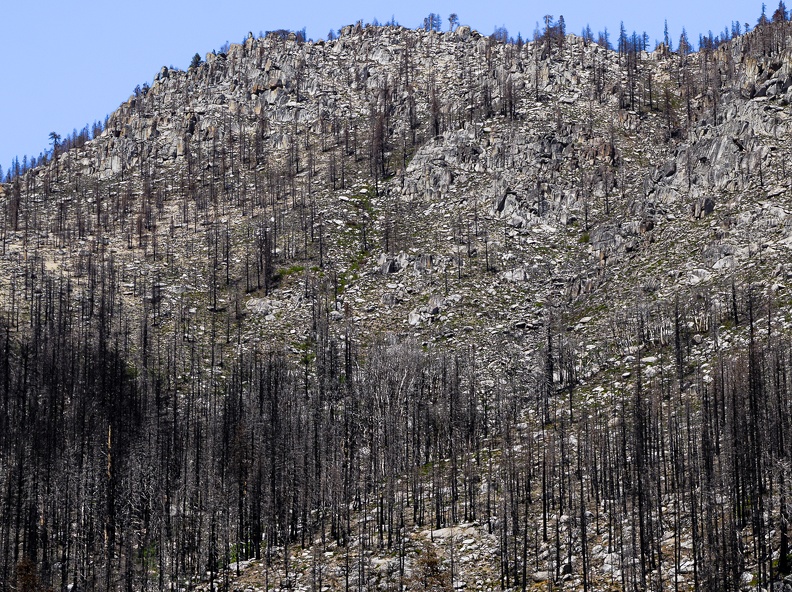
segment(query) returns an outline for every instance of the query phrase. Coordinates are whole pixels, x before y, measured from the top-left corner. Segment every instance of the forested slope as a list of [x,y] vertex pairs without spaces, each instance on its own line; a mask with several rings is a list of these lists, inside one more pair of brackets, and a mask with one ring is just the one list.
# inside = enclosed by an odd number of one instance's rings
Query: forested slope
[[509,43],[460,27],[448,33],[387,27],[346,27],[333,42],[304,43],[292,34],[252,38],[183,72],[166,69],[109,117],[103,133],[0,185],[0,293],[0,590],[287,589],[524,589],[556,585],[591,590],[789,588],[790,412],[790,211],[792,204],[789,176],[792,42],[790,22],[776,22],[700,51],[646,50],[635,36],[613,51],[550,24],[532,43]]

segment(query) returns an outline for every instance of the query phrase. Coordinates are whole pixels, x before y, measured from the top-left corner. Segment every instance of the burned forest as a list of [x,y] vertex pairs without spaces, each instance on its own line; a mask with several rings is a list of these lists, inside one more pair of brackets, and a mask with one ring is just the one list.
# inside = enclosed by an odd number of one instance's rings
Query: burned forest
[[571,35],[551,16],[529,42],[500,28],[487,37],[453,19],[445,32],[436,14],[417,31],[390,24],[346,26],[328,40],[308,41],[303,32],[274,31],[193,59],[187,71],[164,68],[105,120],[65,140],[53,132],[51,152],[6,172],[0,198],[0,592],[361,590],[792,590],[792,262],[792,23],[777,13],[752,28],[701,38],[696,52],[687,37],[650,48],[644,35]]

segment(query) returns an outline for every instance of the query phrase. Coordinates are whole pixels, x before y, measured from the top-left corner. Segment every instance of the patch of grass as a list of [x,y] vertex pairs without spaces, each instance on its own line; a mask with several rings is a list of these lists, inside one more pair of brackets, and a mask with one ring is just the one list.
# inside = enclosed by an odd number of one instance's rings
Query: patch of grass
[[354,281],[358,279],[360,269],[366,262],[371,254],[367,251],[359,251],[353,258],[348,269],[339,275],[338,278],[339,294],[343,293],[344,289]]
[[373,209],[372,200],[375,194],[374,187],[368,186],[363,193],[352,197],[356,206],[369,214],[373,214],[374,210]]
[[[772,562],[773,572],[778,572],[780,564],[781,564],[780,558],[778,559],[774,559]],[[786,558],[786,561],[787,565],[792,565],[792,554],[788,554]],[[789,574],[784,574],[787,575]]]
[[305,270],[305,266],[297,264],[295,264],[287,268],[282,268],[276,271],[274,280],[278,281],[282,279],[291,275],[299,274]]
[[316,356],[315,352],[313,350],[315,343],[311,340],[301,342],[293,343],[293,347],[300,357],[300,364],[301,364],[307,367],[315,360]]

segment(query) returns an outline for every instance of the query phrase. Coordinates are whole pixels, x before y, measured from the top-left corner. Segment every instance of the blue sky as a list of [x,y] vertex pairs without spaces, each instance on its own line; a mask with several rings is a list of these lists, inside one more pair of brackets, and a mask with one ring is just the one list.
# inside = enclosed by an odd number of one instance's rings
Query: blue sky
[[[225,41],[240,42],[248,33],[284,28],[299,29],[306,26],[308,38],[324,38],[328,31],[359,20],[384,22],[394,16],[401,25],[416,28],[430,11],[442,15],[446,26],[448,13],[457,12],[461,24],[468,24],[487,35],[503,24],[511,34],[529,37],[544,14],[564,15],[568,31],[578,33],[588,23],[595,32],[606,28],[616,33],[622,20],[629,31],[647,32],[652,41],[662,38],[665,18],[675,42],[684,26],[692,40],[711,29],[715,34],[733,21],[755,23],[761,11],[761,2],[738,0],[668,0],[664,2],[552,0],[418,1],[351,0],[339,3],[296,0],[291,2],[178,0],[119,2],[91,0],[42,0],[36,3],[9,2],[3,7],[0,49],[3,60],[0,88],[0,165],[6,170],[14,156],[37,155],[49,147],[48,135],[52,131],[65,135],[107,115],[128,98],[137,84],[150,83],[162,65],[185,68],[196,51],[202,55],[223,45]],[[778,4],[770,2],[767,9],[770,15]]]

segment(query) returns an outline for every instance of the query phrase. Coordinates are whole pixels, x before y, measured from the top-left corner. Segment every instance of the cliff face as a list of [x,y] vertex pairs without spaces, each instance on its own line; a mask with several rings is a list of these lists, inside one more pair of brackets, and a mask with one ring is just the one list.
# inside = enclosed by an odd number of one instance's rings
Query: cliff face
[[[691,517],[711,499],[726,500],[733,490],[713,486],[711,463],[692,483],[665,474],[667,453],[687,411],[686,433],[732,443],[744,437],[767,462],[787,462],[787,452],[768,452],[724,410],[707,433],[707,393],[728,391],[728,363],[755,369],[755,320],[770,346],[789,337],[792,302],[786,294],[790,268],[792,41],[789,22],[763,28],[711,50],[686,55],[632,50],[619,54],[573,36],[552,36],[521,46],[499,43],[463,26],[447,34],[390,27],[345,27],[336,41],[300,44],[293,36],[247,40],[185,72],[166,69],[110,116],[102,135],[1,187],[3,292],[9,325],[22,340],[42,315],[94,329],[122,352],[141,393],[156,393],[158,415],[144,405],[134,415],[147,426],[205,404],[208,430],[217,416],[230,426],[212,436],[218,450],[233,439],[236,453],[256,434],[250,458],[234,457],[212,495],[238,495],[239,513],[227,512],[223,542],[238,560],[263,557],[283,588],[305,583],[319,561],[336,587],[344,574],[358,582],[429,582],[436,559],[438,586],[496,587],[566,579],[571,585],[657,588],[702,577],[705,558],[722,561],[725,588],[770,579],[783,527],[752,533],[768,549],[736,564],[736,552],[699,547],[702,530]],[[305,395],[286,415],[360,421],[360,432],[325,436],[344,451],[343,462],[318,445],[298,459],[295,431],[278,444],[255,504],[247,485],[282,416],[254,414],[253,382],[269,393],[279,374],[249,378],[266,356],[282,356],[291,396]],[[158,474],[177,482],[159,516],[201,521],[184,529],[197,539],[214,536],[217,511],[189,496],[201,487],[163,460]],[[128,548],[105,533],[106,577],[148,582],[150,566],[138,565],[151,534],[135,522]],[[160,551],[169,583],[207,571],[255,588],[262,585],[261,563],[231,577],[218,550],[190,549],[189,574],[179,574],[179,554]],[[746,484],[729,501],[733,520],[716,532],[748,528]],[[603,459],[623,466],[628,485],[599,489]],[[321,495],[309,487],[310,478],[278,483],[314,454]],[[373,506],[391,513],[385,545],[382,514],[376,519],[379,543],[366,524]],[[334,544],[318,538],[314,511],[331,517]],[[198,467],[202,437],[198,419],[185,436]],[[735,448],[714,463],[732,476],[743,459]],[[213,392],[226,391],[240,402],[219,413]],[[307,550],[289,571],[289,546],[300,537]],[[458,586],[440,575],[459,552]],[[578,482],[564,481],[572,469],[568,455],[578,454]],[[621,433],[625,449],[612,451],[609,433]],[[786,503],[780,489],[766,497],[779,508]],[[684,511],[675,506],[688,495],[701,498]],[[692,465],[706,456],[673,450]],[[387,406],[414,395],[416,408]],[[350,548],[362,568],[350,576]],[[55,294],[61,307],[35,304]],[[65,587],[73,575],[48,576]],[[423,514],[430,499],[436,510],[431,520]],[[656,455],[642,441],[651,432]],[[348,467],[367,472],[357,482]],[[300,491],[291,507],[285,491]]]

